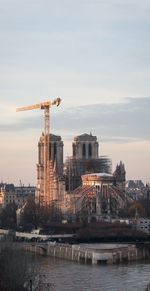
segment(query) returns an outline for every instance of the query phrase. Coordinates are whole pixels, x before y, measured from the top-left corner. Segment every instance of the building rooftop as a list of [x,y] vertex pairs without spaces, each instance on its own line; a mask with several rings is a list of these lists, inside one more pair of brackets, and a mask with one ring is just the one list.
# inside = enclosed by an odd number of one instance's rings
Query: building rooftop
[[94,173],[90,174],[86,174],[82,176],[90,176],[93,177],[91,176],[105,177],[113,177],[113,175],[106,173]]
[[74,137],[74,141],[97,141],[97,137],[92,135],[92,133],[89,134],[85,133],[83,134],[82,134],[78,136]]

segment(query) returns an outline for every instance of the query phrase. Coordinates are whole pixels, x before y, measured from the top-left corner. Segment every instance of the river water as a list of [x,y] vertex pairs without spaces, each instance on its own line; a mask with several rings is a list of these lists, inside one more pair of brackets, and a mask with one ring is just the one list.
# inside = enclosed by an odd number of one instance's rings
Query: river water
[[150,262],[142,262],[126,264],[118,265],[86,265],[65,260],[56,259],[49,257],[37,256],[34,259],[35,264],[40,267],[40,273],[45,275],[46,281],[50,283],[55,287],[54,290],[57,291],[144,291],[147,285],[150,281]]

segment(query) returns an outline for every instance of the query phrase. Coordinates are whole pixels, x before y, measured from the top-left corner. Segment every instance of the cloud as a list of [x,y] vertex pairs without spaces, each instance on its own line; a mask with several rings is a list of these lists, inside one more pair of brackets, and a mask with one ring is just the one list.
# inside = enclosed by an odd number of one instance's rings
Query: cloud
[[[141,140],[150,140],[149,120],[150,112],[150,98],[146,98],[127,98],[128,102],[112,104],[98,104],[88,105],[63,109],[61,107],[56,110],[52,112],[51,122],[52,126],[52,131],[56,133],[61,135],[63,139],[72,139],[74,135],[80,134],[84,132],[91,132],[95,135],[100,136],[103,140],[108,141],[115,141],[119,143],[122,142]],[[26,117],[20,117],[12,123],[2,124],[0,126],[0,131],[28,131],[32,129],[39,129],[43,130],[43,124],[42,115],[40,116],[35,115],[32,117],[31,115]]]
[[93,133],[102,137],[106,137],[106,139],[122,141],[123,143],[125,140],[144,139],[150,139],[149,121],[150,111],[150,98],[129,98],[128,102],[124,103],[112,104],[97,104],[73,108],[65,111],[60,115],[59,115],[58,111],[54,123],[57,122],[62,129],[66,127],[68,131],[71,131],[77,134],[83,132],[88,132],[92,131]]
[[142,96],[148,96],[150,89],[150,84],[149,80],[150,72],[150,55],[149,24],[150,4],[148,0],[141,1],[137,0],[79,0],[75,1],[63,0],[65,1],[58,0],[54,1],[44,0],[44,6],[41,0],[34,0],[18,1],[5,0],[1,1],[0,24],[0,34],[1,38],[0,55],[0,78],[1,82],[0,91],[0,96],[4,96],[4,98],[12,98],[18,96],[27,100],[33,99],[35,95],[38,99],[42,96],[47,96],[49,92],[52,96],[56,94],[64,96],[69,104],[74,103],[79,104],[85,97],[88,104],[93,97],[93,103],[97,101],[100,95],[109,97],[125,95],[133,97]]
[[37,117],[23,118],[19,118],[19,119],[15,121],[10,123],[8,121],[6,124],[2,123],[0,125],[0,131],[3,132],[9,132],[25,131],[29,131],[31,129],[36,129],[41,128],[42,130],[42,122],[41,117],[39,117],[35,116]]

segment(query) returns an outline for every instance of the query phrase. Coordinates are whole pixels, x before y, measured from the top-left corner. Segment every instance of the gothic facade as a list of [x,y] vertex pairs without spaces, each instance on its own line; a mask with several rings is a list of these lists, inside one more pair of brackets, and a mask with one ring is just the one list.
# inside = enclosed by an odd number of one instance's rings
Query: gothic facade
[[89,173],[95,173],[102,172],[111,173],[111,160],[106,157],[100,156],[99,158],[99,144],[97,140],[97,137],[92,135],[93,134],[81,134],[83,135],[76,136],[73,141],[72,146],[72,156],[67,159],[65,165],[65,171],[66,189],[68,192],[72,191],[82,184],[81,176],[84,174]]

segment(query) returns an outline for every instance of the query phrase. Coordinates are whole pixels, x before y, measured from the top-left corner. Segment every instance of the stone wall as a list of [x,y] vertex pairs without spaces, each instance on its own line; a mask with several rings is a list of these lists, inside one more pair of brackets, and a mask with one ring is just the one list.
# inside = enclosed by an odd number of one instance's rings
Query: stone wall
[[29,251],[31,251],[35,253],[47,255],[53,257],[60,258],[73,261],[85,263],[98,264],[105,263],[110,264],[114,264],[128,262],[145,259],[149,259],[150,257],[150,247],[137,247],[134,245],[125,245],[117,247],[117,244],[115,248],[98,249],[100,250],[95,249],[83,248],[82,246],[74,245],[52,244],[54,243],[42,244],[33,243],[33,244],[27,243],[29,244],[24,244],[24,248]]

